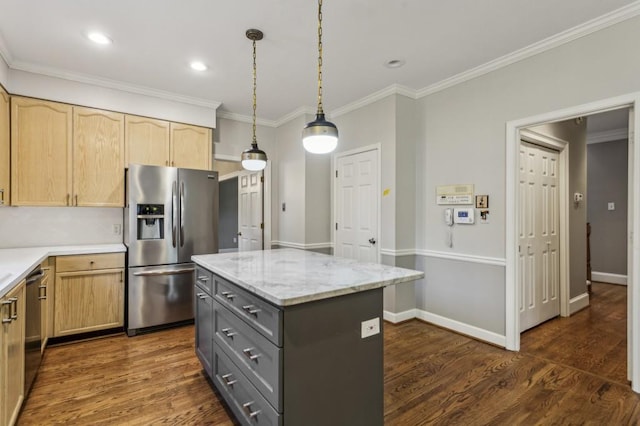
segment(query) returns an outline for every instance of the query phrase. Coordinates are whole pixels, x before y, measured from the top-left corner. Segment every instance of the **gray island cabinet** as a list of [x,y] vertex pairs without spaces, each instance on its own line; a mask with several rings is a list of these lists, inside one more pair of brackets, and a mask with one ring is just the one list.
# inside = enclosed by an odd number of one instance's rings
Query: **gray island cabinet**
[[424,276],[422,272],[291,249],[272,250],[192,256],[197,265],[195,283],[196,331],[196,353],[209,377],[240,423],[248,425],[383,425],[383,337],[382,333],[383,287],[418,279]]

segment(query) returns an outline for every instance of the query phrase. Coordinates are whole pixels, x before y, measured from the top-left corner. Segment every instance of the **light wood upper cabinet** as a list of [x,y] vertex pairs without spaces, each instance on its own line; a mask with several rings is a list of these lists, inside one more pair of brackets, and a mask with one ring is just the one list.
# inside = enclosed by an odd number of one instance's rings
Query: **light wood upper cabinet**
[[195,126],[175,123],[171,123],[170,129],[171,133],[171,165],[175,167],[210,170],[211,169],[212,155],[212,136],[211,129]]
[[0,206],[4,206],[9,205],[10,201],[10,106],[9,96],[0,85]]
[[69,206],[72,189],[71,167],[72,157],[72,107],[68,105],[28,98],[11,97],[11,205],[54,206]]
[[124,203],[124,120],[123,114],[88,108],[74,107],[73,122],[74,126],[73,137],[73,205],[79,206],[123,207]]
[[125,119],[125,137],[127,153],[127,164],[141,164],[161,166],[169,166],[170,150],[170,123],[166,121],[153,119],[142,117],[127,115]]

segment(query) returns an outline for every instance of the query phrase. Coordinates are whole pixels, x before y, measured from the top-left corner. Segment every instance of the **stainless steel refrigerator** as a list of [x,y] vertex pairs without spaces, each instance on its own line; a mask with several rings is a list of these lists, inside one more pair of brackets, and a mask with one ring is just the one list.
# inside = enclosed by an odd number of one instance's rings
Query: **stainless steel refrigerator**
[[218,249],[218,172],[131,164],[126,175],[126,204],[124,214],[124,240],[128,250],[127,299],[127,335],[132,336],[140,332],[182,323],[193,320],[193,294],[195,265],[190,261],[193,254],[217,253]]

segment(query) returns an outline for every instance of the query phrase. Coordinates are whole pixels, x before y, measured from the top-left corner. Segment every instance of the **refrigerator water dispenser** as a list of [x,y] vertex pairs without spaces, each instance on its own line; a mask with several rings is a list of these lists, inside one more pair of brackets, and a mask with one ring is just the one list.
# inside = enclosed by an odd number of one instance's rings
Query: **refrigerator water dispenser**
[[137,240],[164,239],[164,204],[137,204]]

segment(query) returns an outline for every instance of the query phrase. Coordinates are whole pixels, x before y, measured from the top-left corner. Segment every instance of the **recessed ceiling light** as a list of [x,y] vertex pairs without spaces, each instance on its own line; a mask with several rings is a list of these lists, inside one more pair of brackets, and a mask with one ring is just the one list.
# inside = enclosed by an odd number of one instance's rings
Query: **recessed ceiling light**
[[208,67],[202,62],[198,61],[194,61],[190,63],[190,67],[194,70],[199,71],[203,71],[207,70]]
[[112,41],[109,37],[102,33],[96,32],[90,32],[87,36],[89,39],[95,43],[103,45],[107,45],[112,43]]
[[388,68],[397,68],[401,67],[406,63],[404,60],[398,59],[394,59],[386,62],[385,61],[385,66]]

